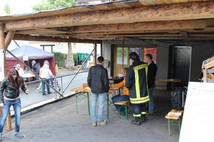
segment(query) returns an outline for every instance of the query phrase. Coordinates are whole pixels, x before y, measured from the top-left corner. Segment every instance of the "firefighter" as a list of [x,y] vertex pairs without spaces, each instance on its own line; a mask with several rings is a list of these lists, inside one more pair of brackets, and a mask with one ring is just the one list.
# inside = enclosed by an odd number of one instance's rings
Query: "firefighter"
[[134,119],[131,123],[135,125],[141,125],[143,121],[144,123],[145,121],[145,116],[147,112],[147,110],[146,103],[149,102],[150,98],[149,100],[148,84],[148,80],[147,76],[148,72],[148,65],[143,62],[141,62],[139,57],[137,53],[135,52],[133,52],[129,54],[129,58],[132,64],[129,68],[126,77],[126,81],[125,85],[129,90],[130,97],[130,101],[132,105],[134,110],[134,115],[133,113]]

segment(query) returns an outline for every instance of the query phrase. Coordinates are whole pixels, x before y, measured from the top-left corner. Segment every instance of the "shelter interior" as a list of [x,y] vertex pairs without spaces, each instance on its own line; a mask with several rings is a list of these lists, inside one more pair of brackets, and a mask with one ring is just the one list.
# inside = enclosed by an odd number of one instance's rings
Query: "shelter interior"
[[1,47],[7,48],[8,44],[6,40],[10,39],[19,40],[44,41],[70,42],[89,43],[102,43],[102,54],[110,63],[108,67],[110,76],[114,76],[118,74],[121,68],[130,65],[125,56],[120,58],[117,53],[121,50],[128,53],[132,50],[137,50],[142,56],[142,61],[145,53],[150,52],[148,48],[154,48],[153,50],[158,67],[158,73],[157,78],[179,78],[183,79],[185,84],[190,80],[197,81],[200,76],[201,70],[201,62],[212,55],[214,50],[213,46],[214,32],[214,1],[210,0],[134,0],[132,1],[125,1],[111,2],[95,5],[84,5],[49,11],[44,11],[30,14],[18,15],[11,15],[0,17],[1,29],[2,34],[1,39],[5,39],[5,45],[3,46],[3,40],[1,40]]

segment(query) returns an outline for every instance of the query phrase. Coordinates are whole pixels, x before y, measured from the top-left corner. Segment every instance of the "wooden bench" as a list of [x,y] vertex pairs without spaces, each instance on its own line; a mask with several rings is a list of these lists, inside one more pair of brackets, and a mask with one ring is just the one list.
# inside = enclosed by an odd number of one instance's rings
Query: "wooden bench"
[[180,135],[181,125],[181,119],[183,112],[183,110],[176,110],[172,109],[165,117],[167,120],[168,118],[168,132],[169,136],[175,136],[177,135],[172,135],[171,132],[171,124],[174,125],[178,125],[179,129],[179,133]]
[[119,107],[119,109],[118,118],[121,119],[121,109],[124,108],[125,110],[125,119],[128,120],[128,107],[129,101],[119,101],[114,103],[116,104],[114,105],[118,105]]

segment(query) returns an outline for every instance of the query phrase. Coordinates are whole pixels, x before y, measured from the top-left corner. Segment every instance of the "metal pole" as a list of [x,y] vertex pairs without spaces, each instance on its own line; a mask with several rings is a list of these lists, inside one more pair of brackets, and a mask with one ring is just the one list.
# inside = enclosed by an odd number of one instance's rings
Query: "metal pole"
[[94,51],[96,47],[96,45],[92,51],[84,61],[81,66],[77,71],[74,76],[69,83],[63,92],[63,95],[64,93],[70,85],[77,75],[83,66],[90,56],[91,54],[92,56],[93,51]]
[[50,84],[43,79],[35,72],[28,66],[15,56],[14,54],[7,50],[8,53],[11,54],[15,59],[16,57],[16,61],[17,60],[27,68],[31,71],[38,77],[47,85],[50,87],[56,92],[61,96],[59,97],[63,97],[63,94],[62,94],[53,87],[49,85]]

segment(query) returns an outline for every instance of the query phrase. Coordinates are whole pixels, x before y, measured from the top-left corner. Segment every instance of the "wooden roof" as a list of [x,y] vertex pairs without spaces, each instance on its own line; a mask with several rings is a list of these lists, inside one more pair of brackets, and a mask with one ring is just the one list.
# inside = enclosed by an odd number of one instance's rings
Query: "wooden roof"
[[15,31],[16,34],[14,39],[48,41],[58,41],[65,42],[69,41],[74,42],[97,42],[101,40],[108,40],[125,38],[132,39],[130,38],[147,39],[167,39],[212,40],[214,39],[214,0],[138,0],[140,1],[112,2],[96,5],[85,5],[55,10],[46,11],[20,15],[12,15],[0,17],[0,23],[3,23],[5,28],[5,32],[11,31]]

